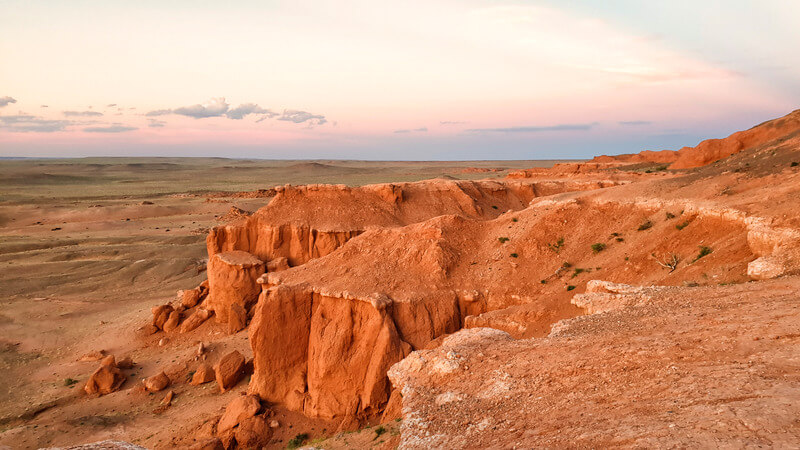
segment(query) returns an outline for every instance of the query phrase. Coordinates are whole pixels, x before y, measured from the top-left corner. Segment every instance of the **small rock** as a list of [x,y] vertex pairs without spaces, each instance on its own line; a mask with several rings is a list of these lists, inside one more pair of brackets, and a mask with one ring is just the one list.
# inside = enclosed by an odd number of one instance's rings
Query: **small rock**
[[255,416],[242,421],[234,431],[234,435],[237,443],[240,447],[247,448],[261,448],[269,444],[273,431],[268,425],[265,419],[259,416]]
[[255,416],[261,408],[260,399],[254,395],[245,395],[234,398],[226,407],[226,409],[219,421],[217,428],[217,433],[220,434],[225,432],[240,424],[247,419]]
[[161,405],[168,406],[170,406],[172,401],[174,397],[174,392],[175,391],[172,390],[168,391],[161,403]]
[[185,333],[193,330],[198,327],[212,316],[213,312],[205,309],[199,308],[183,322],[180,329],[181,333]]
[[158,374],[148,378],[144,380],[144,386],[147,391],[152,392],[157,392],[162,390],[166,388],[170,384],[170,380],[166,374],[163,371]]
[[216,380],[222,392],[233,387],[241,380],[244,375],[245,363],[245,358],[237,351],[233,351],[222,358],[216,365],[215,370]]
[[168,320],[170,315],[175,309],[169,304],[165,304],[152,308],[153,317],[152,321],[152,325],[159,329],[163,329],[164,323]]
[[201,288],[194,288],[194,289],[179,291],[179,295],[181,302],[181,304],[187,308],[191,308],[195,306],[199,303],[201,296]]
[[109,355],[101,361],[101,366],[91,375],[84,388],[87,394],[94,394],[105,395],[117,391],[125,381],[126,377],[116,365],[113,356]]
[[190,384],[194,385],[198,385],[213,381],[215,378],[215,372],[211,366],[206,363],[202,363],[198,367],[193,376]]
[[177,329],[180,323],[181,319],[181,312],[175,310],[170,313],[168,320],[163,324],[162,330],[166,332],[171,332]]
[[105,357],[105,350],[101,350],[97,351],[92,351],[88,353],[87,353],[80,357],[79,361],[84,362],[97,361]]

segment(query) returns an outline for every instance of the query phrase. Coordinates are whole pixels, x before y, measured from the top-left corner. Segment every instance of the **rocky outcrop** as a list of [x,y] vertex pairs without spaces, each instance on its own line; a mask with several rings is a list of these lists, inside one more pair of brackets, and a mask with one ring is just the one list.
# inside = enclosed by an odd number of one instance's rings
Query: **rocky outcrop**
[[110,355],[103,359],[99,368],[92,373],[84,388],[85,392],[91,395],[95,394],[100,395],[104,395],[109,394],[118,390],[124,382],[126,378],[120,369],[116,365],[114,356]]
[[254,355],[254,372],[248,391],[268,401],[284,403],[289,409],[300,410],[309,416],[329,418],[376,412],[388,401],[389,387],[385,372],[391,365],[400,360],[411,350],[410,345],[401,340],[391,314],[391,302],[387,297],[360,300],[322,295],[300,287],[288,286],[276,286],[265,290],[258,304],[250,330],[250,340]]
[[240,250],[234,250],[217,253],[210,257],[208,269],[210,294],[206,302],[208,308],[214,312],[219,322],[227,323],[231,307],[236,304],[243,308],[247,309],[255,303],[261,290],[257,280],[266,269],[263,262],[251,254]]

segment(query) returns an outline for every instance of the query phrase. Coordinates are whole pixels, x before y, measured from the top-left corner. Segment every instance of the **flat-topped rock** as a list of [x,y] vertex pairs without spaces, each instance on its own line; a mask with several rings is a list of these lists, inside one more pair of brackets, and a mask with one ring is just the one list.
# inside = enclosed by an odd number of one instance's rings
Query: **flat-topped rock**
[[213,257],[226,264],[239,266],[245,268],[260,266],[265,263],[253,255],[247,252],[239,250],[233,250],[217,253]]

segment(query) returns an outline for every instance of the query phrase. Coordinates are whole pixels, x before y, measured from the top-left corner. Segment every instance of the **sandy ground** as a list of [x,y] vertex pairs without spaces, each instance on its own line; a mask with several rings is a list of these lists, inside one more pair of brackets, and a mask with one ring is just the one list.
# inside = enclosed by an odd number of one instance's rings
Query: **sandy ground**
[[[209,323],[179,340],[162,342],[136,332],[148,320],[150,307],[172,299],[178,289],[193,287],[205,278],[205,234],[233,206],[252,212],[268,203],[269,198],[227,198],[223,193],[256,190],[284,184],[326,183],[355,185],[394,181],[411,181],[439,177],[450,179],[502,178],[510,170],[553,164],[547,161],[459,162],[258,161],[158,158],[94,158],[75,160],[0,160],[0,361],[4,375],[0,380],[0,445],[23,448],[82,443],[111,438],[128,440],[149,447],[169,447],[181,429],[192,430],[208,416],[218,413],[247,383],[219,396],[214,383],[187,391],[185,383],[175,385],[176,400],[167,412],[155,412],[163,395],[142,392],[137,381],[163,367],[175,377],[186,377],[192,369],[194,347],[209,334],[224,334]],[[81,387],[98,362],[78,362],[83,354],[99,350],[121,357],[131,355],[138,365],[125,373],[131,378],[118,393],[89,401]],[[312,435],[332,434],[323,422],[310,422],[296,414],[278,411],[278,419],[287,424],[276,433],[276,442],[286,442],[297,434],[295,426]],[[215,340],[207,357],[211,358],[233,348],[250,355],[245,332]]]

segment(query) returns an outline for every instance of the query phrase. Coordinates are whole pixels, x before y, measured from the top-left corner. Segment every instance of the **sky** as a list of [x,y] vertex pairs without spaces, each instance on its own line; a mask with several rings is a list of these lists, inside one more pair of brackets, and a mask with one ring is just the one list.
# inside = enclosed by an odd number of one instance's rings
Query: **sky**
[[104,156],[210,156],[240,158],[413,160],[471,160],[576,158],[693,146],[705,138],[721,137],[800,108],[800,2],[793,0],[673,0],[666,2],[632,0],[426,1],[236,1],[0,0],[0,156],[57,157]]

